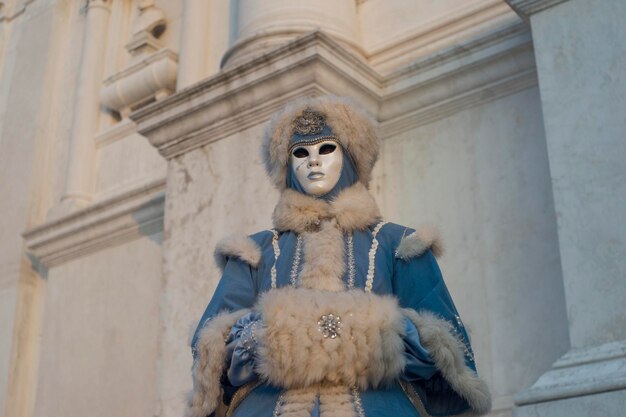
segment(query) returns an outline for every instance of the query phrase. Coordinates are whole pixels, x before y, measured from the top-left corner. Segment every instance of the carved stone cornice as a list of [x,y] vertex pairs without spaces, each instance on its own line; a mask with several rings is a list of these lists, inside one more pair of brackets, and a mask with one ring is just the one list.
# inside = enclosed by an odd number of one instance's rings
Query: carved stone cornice
[[381,134],[383,138],[441,118],[458,111],[501,97],[537,84],[532,44],[528,26],[520,22],[484,35],[467,43],[427,57],[400,71],[384,76],[378,73],[367,63],[321,32],[314,32],[254,60],[226,71],[130,114],[137,124],[139,133],[147,137],[165,158],[171,158],[264,122],[288,101],[298,96],[328,94],[352,96],[381,121]]
[[504,0],[508,5],[522,17],[527,20],[533,14],[554,6],[569,0]]
[[412,65],[389,75],[386,79],[383,101],[378,114],[380,124],[380,134],[383,139],[434,121],[439,120],[455,113],[537,85],[536,69],[531,36],[528,26],[520,21],[502,29],[491,32],[460,45],[439,52],[416,62]]
[[265,121],[288,101],[298,96],[330,93],[353,96],[374,114],[381,97],[384,79],[365,62],[346,51],[343,47],[322,32],[313,32],[260,57],[228,70],[179,92],[163,100],[131,113],[130,118],[137,123],[139,133],[147,137],[165,158],[171,158]]
[[141,236],[150,236],[162,230],[165,193],[165,179],[160,179],[135,190],[94,204],[82,210],[33,228],[23,233],[28,251],[47,267],[53,266]]

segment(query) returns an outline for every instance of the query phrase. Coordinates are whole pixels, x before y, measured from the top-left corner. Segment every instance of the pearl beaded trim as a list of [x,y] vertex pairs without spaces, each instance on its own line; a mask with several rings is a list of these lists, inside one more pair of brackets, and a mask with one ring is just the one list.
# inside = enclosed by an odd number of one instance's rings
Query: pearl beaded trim
[[353,404],[358,417],[365,417],[365,415],[362,403],[360,394],[357,388],[355,387],[351,387],[350,389],[352,397],[353,397]]
[[298,270],[301,259],[302,253],[302,236],[298,234],[297,238],[296,247],[292,266],[290,274],[290,283],[292,287],[296,287],[298,279]]
[[350,231],[347,238],[347,244],[348,266],[348,288],[353,290],[355,282],[355,263],[353,245],[353,235]]
[[242,345],[244,349],[250,353],[254,353],[255,348],[257,343],[256,335],[256,331],[257,321],[252,321],[254,322],[247,323],[244,327],[242,331]]
[[277,288],[276,277],[277,276],[276,269],[276,264],[277,260],[280,255],[280,249],[278,243],[279,233],[274,229],[270,230],[273,234],[272,244],[274,253],[274,262],[271,268],[271,288],[273,289]]
[[458,327],[459,328],[455,328],[455,332],[459,338],[462,342],[463,346],[464,356],[472,362],[475,362],[475,357],[470,345],[466,342],[465,338],[459,329],[465,328],[460,317],[457,313],[454,318]]
[[281,393],[277,400],[272,416],[274,417],[278,417],[281,413],[285,400],[285,392]]
[[376,253],[379,243],[376,237],[379,232],[386,222],[382,221],[377,224],[372,233],[373,237],[372,243],[368,255],[368,269],[365,287],[365,292],[371,292],[372,290],[374,280],[375,268],[375,259]]

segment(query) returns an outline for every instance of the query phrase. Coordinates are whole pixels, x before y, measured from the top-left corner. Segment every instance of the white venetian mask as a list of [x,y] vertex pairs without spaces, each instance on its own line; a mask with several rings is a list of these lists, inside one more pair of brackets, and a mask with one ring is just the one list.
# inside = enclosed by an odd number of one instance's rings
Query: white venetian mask
[[330,139],[316,144],[295,146],[291,151],[290,156],[290,162],[291,168],[303,189],[307,194],[315,196],[321,196],[326,194],[332,190],[339,180],[342,171],[343,159],[343,151],[340,145]]

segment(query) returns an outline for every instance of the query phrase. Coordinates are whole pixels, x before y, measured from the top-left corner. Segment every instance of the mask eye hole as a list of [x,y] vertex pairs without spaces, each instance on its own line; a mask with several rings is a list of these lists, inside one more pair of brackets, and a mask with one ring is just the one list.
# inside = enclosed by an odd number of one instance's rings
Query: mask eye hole
[[297,158],[303,158],[309,156],[309,152],[304,148],[300,147],[301,148],[297,148],[291,153]]
[[319,154],[323,155],[328,154],[329,154],[335,151],[336,147],[336,145],[334,144],[325,144],[320,147]]

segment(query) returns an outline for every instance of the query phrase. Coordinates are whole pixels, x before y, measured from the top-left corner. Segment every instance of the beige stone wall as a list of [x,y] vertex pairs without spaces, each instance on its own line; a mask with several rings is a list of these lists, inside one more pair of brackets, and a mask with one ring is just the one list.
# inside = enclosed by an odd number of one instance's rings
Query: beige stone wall
[[[383,189],[387,217],[401,223],[417,225],[423,222],[438,224],[444,239],[446,254],[440,263],[446,281],[472,338],[479,370],[488,379],[494,398],[494,409],[503,411],[511,407],[518,387],[532,384],[541,373],[567,349],[567,332],[552,193],[537,89],[533,88],[455,114],[447,118],[427,124],[388,139],[384,142],[383,159],[386,178]],[[543,355],[539,358],[528,343],[536,337],[538,321],[554,331],[543,335]]]
[[71,261],[50,269],[47,278],[42,326],[40,362],[38,372],[34,415],[51,417],[72,415],[123,416],[156,415],[159,320],[159,300],[162,285],[161,262],[161,234],[154,234]]
[[[544,74],[537,74],[534,47],[559,48],[564,39],[556,35],[534,43],[530,26],[507,5],[511,2],[526,20],[534,12],[533,37],[547,33],[562,9],[575,16],[575,0],[392,0],[289,0],[9,0],[0,2],[0,364],[0,415],[8,417],[57,416],[72,414],[181,416],[185,390],[190,389],[188,337],[220,278],[211,255],[216,240],[233,231],[249,233],[270,227],[270,216],[278,195],[264,175],[258,150],[261,133],[270,115],[294,97],[329,93],[354,97],[379,120],[384,145],[371,189],[388,220],[413,225],[428,221],[440,225],[449,252],[441,266],[456,302],[471,331],[480,369],[492,386],[495,398],[493,416],[510,416],[520,392],[531,385],[569,346],[560,251],[563,245],[553,203],[553,161],[561,161],[558,146],[548,155],[544,102],[560,104],[559,90],[539,83],[554,64],[543,49]],[[595,355],[618,357],[614,347]],[[591,20],[584,29],[600,35]],[[564,126],[556,116],[547,126]]]

